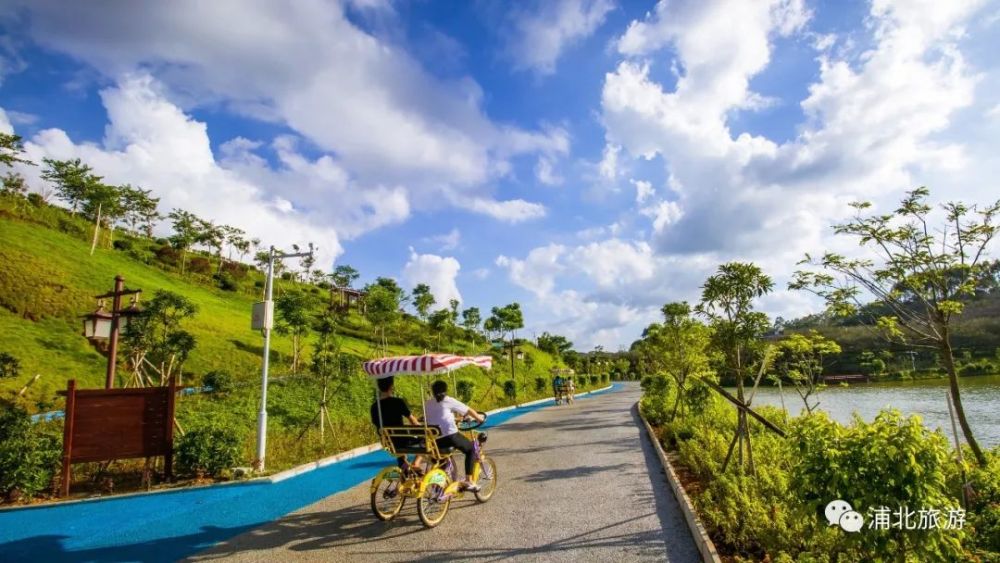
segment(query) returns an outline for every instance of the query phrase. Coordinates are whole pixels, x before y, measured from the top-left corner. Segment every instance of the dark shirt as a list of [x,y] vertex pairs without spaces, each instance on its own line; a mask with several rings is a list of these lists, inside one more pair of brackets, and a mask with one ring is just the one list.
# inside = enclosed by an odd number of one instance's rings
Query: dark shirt
[[[396,397],[389,397],[380,400],[381,406],[382,421],[386,427],[396,427],[403,426],[404,418],[410,416],[411,413],[406,403],[403,399]],[[372,424],[378,428],[383,427],[379,423],[379,414],[378,407],[374,401],[370,408]]]

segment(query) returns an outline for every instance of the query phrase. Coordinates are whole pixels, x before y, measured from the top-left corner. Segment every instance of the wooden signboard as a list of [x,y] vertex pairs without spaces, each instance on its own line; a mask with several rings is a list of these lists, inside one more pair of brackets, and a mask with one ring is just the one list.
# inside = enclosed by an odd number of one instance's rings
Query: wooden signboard
[[164,456],[165,478],[172,478],[173,426],[176,391],[175,381],[172,377],[168,387],[76,390],[76,380],[69,380],[66,393],[62,474],[62,496],[68,495],[71,478],[71,465],[75,463],[108,461],[122,459]]

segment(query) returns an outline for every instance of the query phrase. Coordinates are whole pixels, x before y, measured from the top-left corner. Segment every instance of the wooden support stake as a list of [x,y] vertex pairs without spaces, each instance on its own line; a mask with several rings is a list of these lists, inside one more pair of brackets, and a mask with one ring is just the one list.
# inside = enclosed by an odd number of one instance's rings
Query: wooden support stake
[[774,433],[782,437],[786,437],[785,432],[771,422],[737,399],[715,382],[696,376],[690,376],[696,378],[717,392],[739,409],[752,417]]
[[171,376],[168,387],[167,406],[167,420],[165,437],[166,445],[164,460],[164,472],[165,480],[171,481],[173,476],[172,472],[173,464],[173,443],[175,411],[175,406],[177,389],[176,384],[176,378]]
[[66,400],[66,404],[64,416],[64,436],[62,466],[61,483],[61,496],[65,497],[69,495],[70,484],[71,480],[71,460],[73,429],[75,411],[76,385],[75,379],[70,379],[67,385]]

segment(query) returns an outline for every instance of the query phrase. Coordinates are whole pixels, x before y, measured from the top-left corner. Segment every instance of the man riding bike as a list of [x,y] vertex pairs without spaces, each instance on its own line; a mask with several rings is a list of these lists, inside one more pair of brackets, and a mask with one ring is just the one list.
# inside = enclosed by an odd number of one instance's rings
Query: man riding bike
[[[372,402],[370,411],[372,424],[380,431],[382,427],[400,427],[404,425],[404,419],[409,421],[414,426],[420,425],[419,421],[411,412],[403,399],[394,396],[394,377],[388,377],[378,380],[377,384],[380,392],[379,402]],[[398,456],[397,461],[399,467],[405,471],[414,470],[421,473],[422,457],[416,456],[412,465],[408,463],[405,456]],[[392,437],[395,447],[401,448],[410,446],[413,440],[401,437]],[[381,409],[381,422],[379,416],[379,409]]]
[[453,447],[461,451],[465,457],[465,479],[462,483],[462,489],[472,492],[480,491],[478,485],[470,481],[475,464],[473,444],[466,436],[460,433],[455,420],[455,415],[462,417],[470,417],[481,423],[485,420],[484,416],[460,401],[447,395],[447,383],[438,379],[432,385],[433,398],[425,403],[426,422],[430,426],[436,426],[440,429],[441,435],[437,440],[438,448]]

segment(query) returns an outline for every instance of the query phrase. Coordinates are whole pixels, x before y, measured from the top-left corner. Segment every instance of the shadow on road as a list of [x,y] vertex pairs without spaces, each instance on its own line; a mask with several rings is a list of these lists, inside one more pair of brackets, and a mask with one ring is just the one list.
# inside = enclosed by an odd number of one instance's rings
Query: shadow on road
[[607,472],[612,473],[618,472],[630,467],[630,464],[624,463],[619,464],[604,466],[584,466],[568,468],[553,469],[543,470],[536,473],[516,478],[517,480],[521,480],[529,482],[539,482],[553,480],[559,480],[579,478],[587,478],[594,475]]
[[42,561],[114,563],[130,561],[165,562],[175,561],[191,553],[208,547],[218,542],[253,529],[255,525],[239,527],[204,527],[199,533],[150,541],[99,548],[68,549],[63,545],[68,536],[58,535],[46,535],[0,544],[0,560],[7,562],[29,561],[34,562]]
[[[414,546],[421,545],[420,549],[402,550],[397,547],[384,550],[376,549],[379,540],[419,533],[434,534],[435,530],[427,530],[422,527],[412,506],[391,523],[375,521],[367,507],[353,507],[337,511],[294,515],[279,522],[272,523],[241,537],[239,543],[231,547],[224,544],[216,547],[210,554],[202,554],[191,559],[199,561],[222,559],[232,555],[284,547],[292,552],[311,552],[336,548],[339,556],[355,552],[383,556],[385,561],[446,561],[475,559],[485,561],[498,561],[513,557],[528,556],[543,557],[548,554],[596,548],[625,548],[634,553],[649,555],[660,553],[663,547],[663,540],[659,531],[652,531],[596,537],[591,536],[649,516],[645,514],[608,525],[594,527],[539,546],[479,547],[472,545],[458,549],[429,550],[420,542],[414,542]],[[455,506],[452,510],[461,510],[476,503],[468,502]]]

